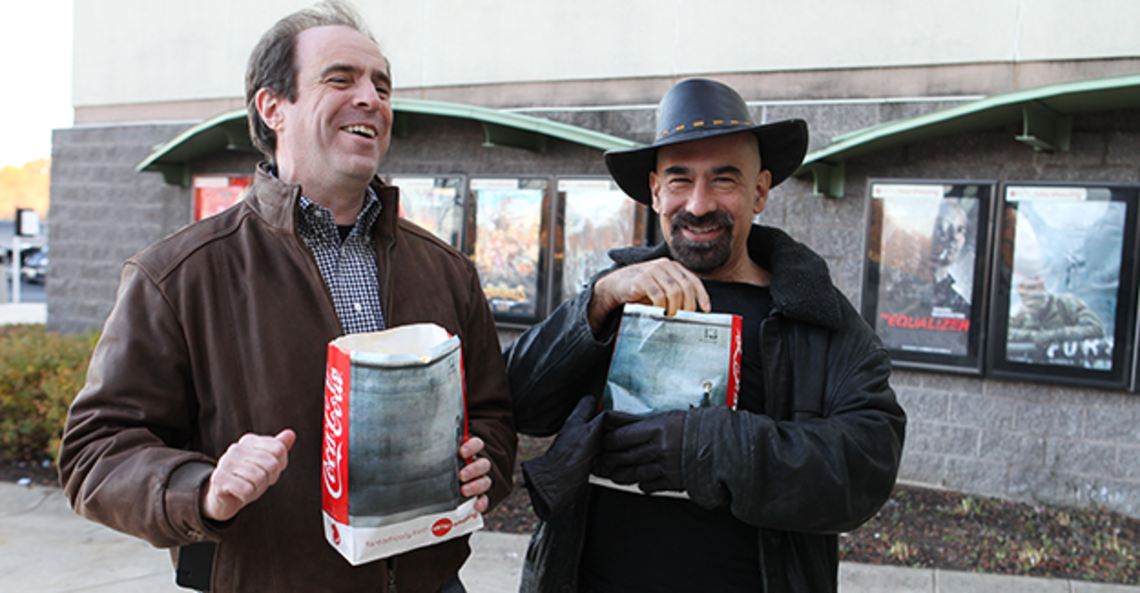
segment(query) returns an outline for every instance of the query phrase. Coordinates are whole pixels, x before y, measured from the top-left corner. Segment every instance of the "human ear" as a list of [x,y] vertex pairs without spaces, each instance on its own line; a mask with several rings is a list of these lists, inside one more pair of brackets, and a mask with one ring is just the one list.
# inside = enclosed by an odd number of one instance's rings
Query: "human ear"
[[652,209],[659,214],[661,213],[661,199],[659,195],[661,187],[660,181],[657,175],[656,171],[650,171],[649,181],[652,197]]
[[771,172],[765,168],[758,174],[756,182],[756,188],[757,196],[753,206],[753,215],[760,215],[766,207],[766,203],[769,193],[771,181]]
[[255,93],[255,104],[259,114],[266,126],[275,131],[279,131],[284,121],[284,114],[281,108],[281,98],[274,92],[267,88],[263,87]]

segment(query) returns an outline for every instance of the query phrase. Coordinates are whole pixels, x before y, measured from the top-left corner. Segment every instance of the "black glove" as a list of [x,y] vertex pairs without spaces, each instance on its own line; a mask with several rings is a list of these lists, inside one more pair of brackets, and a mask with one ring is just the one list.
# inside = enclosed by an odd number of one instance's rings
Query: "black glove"
[[639,488],[646,493],[668,490],[685,491],[682,472],[683,438],[686,411],[676,410],[643,418],[620,412],[608,411],[604,414],[606,418],[606,433],[603,439],[601,457],[595,470],[596,475],[609,478],[619,484],[639,484]]
[[585,396],[565,422],[551,446],[544,455],[521,464],[527,488],[536,514],[544,521],[548,521],[573,503],[587,486],[588,478],[601,445],[603,415],[596,415],[598,401],[592,396]]

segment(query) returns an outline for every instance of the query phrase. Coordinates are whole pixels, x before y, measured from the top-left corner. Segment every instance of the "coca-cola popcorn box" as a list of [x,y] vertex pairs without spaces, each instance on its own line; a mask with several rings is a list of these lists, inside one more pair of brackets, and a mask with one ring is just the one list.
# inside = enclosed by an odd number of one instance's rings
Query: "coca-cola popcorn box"
[[474,509],[475,499],[464,499],[460,492],[458,447],[467,437],[465,394],[460,340],[435,324],[417,324],[376,332],[348,335],[329,343],[325,389],[324,442],[322,479],[324,524],[327,541],[355,566],[467,534],[482,527],[482,515]]

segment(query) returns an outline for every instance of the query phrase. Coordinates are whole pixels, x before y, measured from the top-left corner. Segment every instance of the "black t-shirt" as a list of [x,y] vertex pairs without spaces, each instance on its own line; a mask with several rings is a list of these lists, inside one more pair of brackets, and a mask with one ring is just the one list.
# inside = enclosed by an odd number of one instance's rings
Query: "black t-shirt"
[[[592,490],[591,508],[581,566],[582,590],[604,592],[761,591],[757,528],[735,518],[727,507],[706,509],[689,500],[658,496],[648,496],[599,487]],[[759,325],[772,309],[770,293],[766,287],[740,283],[704,281],[714,312],[731,313],[741,316],[743,321],[742,372],[737,408],[760,414],[764,411],[763,375],[759,357]]]

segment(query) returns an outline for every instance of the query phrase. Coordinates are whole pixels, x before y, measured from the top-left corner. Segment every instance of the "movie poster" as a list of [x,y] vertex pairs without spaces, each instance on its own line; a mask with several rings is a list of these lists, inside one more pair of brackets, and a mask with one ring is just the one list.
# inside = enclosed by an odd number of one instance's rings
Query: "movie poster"
[[1011,278],[1008,288],[1008,323],[1006,335],[1006,360],[1010,362],[1068,367],[1101,371],[1113,371],[1118,299],[1128,204],[1112,200],[1109,188],[1059,187],[1038,186],[1024,187],[1006,187],[1006,235],[1013,237]]
[[484,291],[494,314],[516,317],[531,318],[537,314],[539,279],[539,264],[541,253],[540,236],[545,189],[518,189],[518,179],[492,180],[473,180],[471,189],[476,197],[476,231],[473,257],[480,275]]
[[461,177],[393,177],[390,183],[400,189],[400,215],[433,233],[438,237],[457,249],[461,247],[463,216],[463,206],[461,190],[462,182]]
[[197,175],[193,177],[194,207],[194,220],[198,221],[221,212],[241,200],[250,182],[250,177],[244,176]]
[[637,223],[643,208],[617,188],[616,184],[608,179],[581,180],[565,179],[559,181],[558,187],[564,208],[562,275],[561,301],[572,299],[595,274],[610,267],[612,263],[607,252],[615,248],[640,244],[644,226]]
[[971,354],[972,326],[977,320],[975,279],[980,230],[984,221],[983,208],[989,198],[990,186],[958,184],[897,184],[880,183],[872,185],[871,261],[878,264],[878,283],[874,290],[873,326],[888,348],[898,352],[963,357]]

